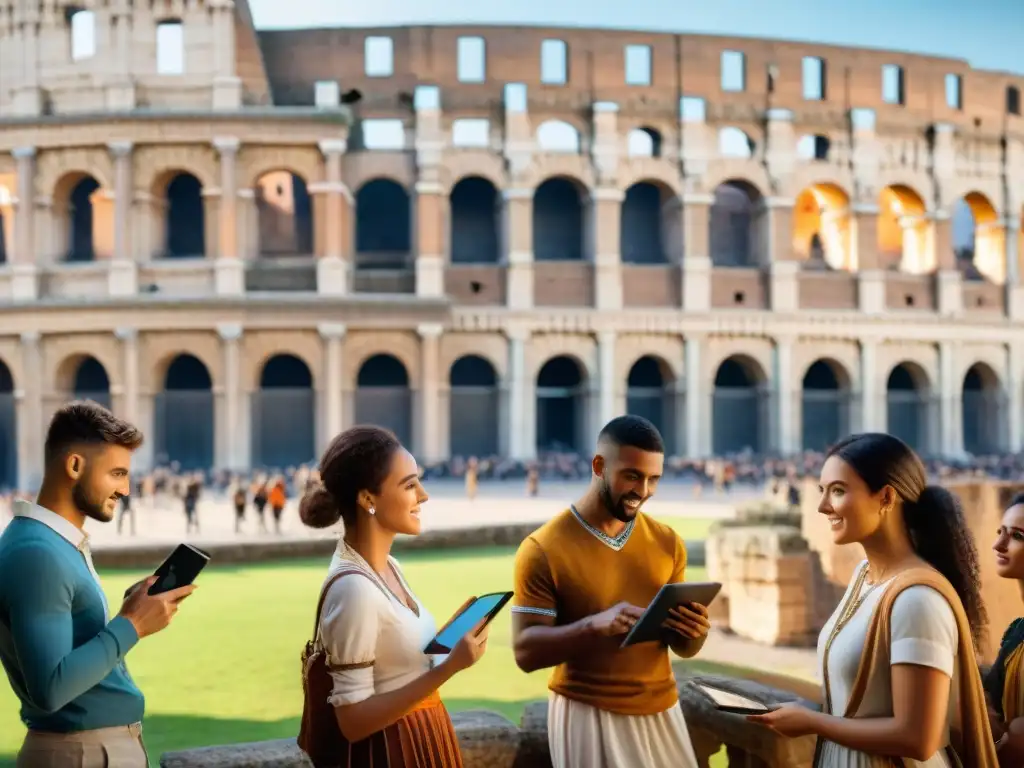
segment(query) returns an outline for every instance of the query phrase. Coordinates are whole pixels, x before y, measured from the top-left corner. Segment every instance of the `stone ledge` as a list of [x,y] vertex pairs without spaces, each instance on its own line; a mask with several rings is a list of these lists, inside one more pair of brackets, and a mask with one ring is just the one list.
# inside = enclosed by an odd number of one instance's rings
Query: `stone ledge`
[[[814,707],[791,691],[747,680],[718,676],[689,676],[684,673],[678,683],[680,701],[701,765],[724,745],[734,754],[748,756],[749,763],[775,768],[808,768],[814,749],[814,738],[786,739],[763,727],[750,723],[743,717],[717,711],[708,698],[693,686],[693,682],[705,682],[770,705],[793,701]],[[453,713],[452,718],[460,743],[466,768],[551,768],[547,734],[547,701],[541,700],[526,705],[519,727],[499,714],[483,710],[473,710]],[[160,759],[160,768],[311,768],[310,762],[292,738],[271,741],[209,747],[166,753]]]

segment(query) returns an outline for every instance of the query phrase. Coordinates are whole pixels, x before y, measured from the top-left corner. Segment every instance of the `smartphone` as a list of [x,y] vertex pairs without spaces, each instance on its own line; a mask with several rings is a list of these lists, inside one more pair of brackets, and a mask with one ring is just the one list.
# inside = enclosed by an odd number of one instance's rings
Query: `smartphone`
[[156,595],[184,586],[191,585],[210,560],[210,556],[198,548],[188,544],[180,544],[155,571],[158,580],[149,588],[148,595]]

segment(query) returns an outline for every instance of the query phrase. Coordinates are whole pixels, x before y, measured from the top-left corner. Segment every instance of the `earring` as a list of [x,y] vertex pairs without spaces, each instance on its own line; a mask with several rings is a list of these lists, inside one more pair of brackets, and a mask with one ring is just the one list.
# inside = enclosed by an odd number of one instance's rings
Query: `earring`
[[372,505],[368,510],[369,514],[371,515],[375,515],[375,509]]

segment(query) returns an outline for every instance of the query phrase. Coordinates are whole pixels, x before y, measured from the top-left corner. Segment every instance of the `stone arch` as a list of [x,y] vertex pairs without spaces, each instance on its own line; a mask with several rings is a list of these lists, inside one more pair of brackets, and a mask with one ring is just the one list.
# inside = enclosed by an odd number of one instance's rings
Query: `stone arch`
[[478,176],[465,176],[452,187],[449,195],[450,221],[450,257],[452,263],[498,263],[501,254],[500,243],[501,198],[495,185],[488,179]]
[[658,158],[662,156],[663,140],[661,133],[657,129],[647,126],[642,126],[632,130],[627,134],[626,141],[627,157],[641,157]]
[[158,253],[166,258],[201,258],[207,256],[207,218],[203,184],[199,177],[189,171],[169,170],[156,177],[151,194],[153,199],[163,212],[160,217]]
[[113,210],[100,182],[96,176],[88,172],[72,171],[63,175],[55,185],[52,197],[53,217],[56,224],[55,238],[58,244],[58,253],[63,260],[69,262],[84,262],[95,261],[98,255],[108,255],[109,238],[113,231]]
[[17,407],[15,395],[15,383],[13,373],[4,360],[0,358],[0,492],[12,490],[18,487],[18,440]]
[[537,187],[533,196],[532,219],[533,252],[535,261],[582,261],[584,257],[584,204],[586,191],[577,180],[563,176],[556,176],[546,180]]
[[765,253],[764,240],[767,236],[765,210],[762,193],[755,185],[745,179],[732,179],[715,186],[709,218],[709,247],[712,263],[720,267],[756,267],[761,263]]
[[581,152],[581,140],[579,131],[573,126],[567,122],[559,120],[548,120],[541,123],[537,128],[535,134],[538,152],[577,154]]
[[667,361],[656,355],[646,354],[635,361],[631,366],[626,377],[626,409],[627,413],[644,417],[653,423],[661,433],[665,444],[667,456],[678,454],[679,442],[677,427],[679,415],[681,411],[677,399],[677,387],[673,371]]
[[851,271],[857,270],[856,250],[852,247],[852,220],[849,195],[838,185],[826,182],[813,185],[802,190],[796,197],[793,214],[793,250],[804,262],[806,267]]
[[819,358],[809,365],[802,378],[801,404],[802,448],[806,451],[823,451],[851,432],[852,408],[851,375],[840,362],[829,358]]
[[253,185],[254,197],[258,227],[259,256],[281,256],[312,255],[315,249],[314,240],[314,217],[312,199],[308,190],[307,180],[293,170],[281,168],[266,170],[257,177]]
[[177,466],[185,470],[206,470],[214,466],[215,446],[215,416],[213,379],[205,363],[193,354],[181,352],[169,360],[163,375],[162,390],[155,396],[155,454],[157,465]]
[[580,452],[586,444],[589,412],[587,394],[587,377],[586,366],[579,360],[570,355],[563,354],[549,358],[538,371],[536,382],[536,444],[538,451]]
[[356,384],[355,423],[378,425],[392,430],[406,446],[413,446],[412,397],[409,372],[399,357],[386,353],[376,353],[363,360],[358,370]]
[[1003,386],[999,376],[993,368],[986,363],[976,362],[966,372],[962,383],[961,406],[961,421],[964,451],[975,456],[994,455],[1002,453],[1005,447],[1006,399]]
[[973,190],[957,200],[952,210],[952,245],[958,266],[967,280],[985,280],[997,284],[1004,284],[1006,279],[1005,232],[995,207],[986,195]]
[[752,137],[740,128],[733,126],[723,126],[718,133],[718,151],[720,156],[724,158],[743,159],[749,159],[753,157],[756,148],[756,144]]
[[316,396],[313,373],[304,359],[291,353],[276,353],[267,357],[260,368],[258,387],[251,398],[252,420],[252,436],[251,453],[253,465],[267,470],[278,471],[313,462],[316,458]]
[[356,192],[356,221],[355,232],[357,267],[374,268],[407,268],[413,249],[412,216],[412,204],[408,190],[395,180],[383,177],[376,177],[365,182]]
[[112,405],[111,398],[111,382],[106,366],[90,353],[68,357],[58,368],[58,381],[66,385],[62,390],[65,398],[90,400],[110,409]]
[[620,246],[621,260],[625,263],[651,264],[668,262],[670,257],[668,244],[675,241],[675,235],[682,232],[682,208],[668,205],[676,199],[672,190],[659,181],[644,180],[635,183],[627,189],[620,211]]
[[882,269],[897,269],[910,274],[926,274],[935,268],[934,260],[927,249],[929,226],[926,216],[926,207],[922,196],[908,185],[893,184],[882,189],[879,195],[878,236],[877,245]]
[[903,361],[896,364],[889,373],[886,384],[887,412],[887,431],[901,439],[917,451],[923,454],[931,449],[932,428],[930,423],[931,411],[930,382],[924,368],[912,361]]
[[766,372],[753,357],[746,355],[731,355],[718,366],[714,380],[712,425],[712,450],[715,455],[728,455],[751,451],[756,454],[766,453],[769,447],[770,404],[767,389],[768,378]]
[[491,362],[478,354],[466,354],[455,360],[449,370],[449,415],[450,455],[464,457],[483,457],[497,455],[499,451],[500,425],[502,406],[497,372]]

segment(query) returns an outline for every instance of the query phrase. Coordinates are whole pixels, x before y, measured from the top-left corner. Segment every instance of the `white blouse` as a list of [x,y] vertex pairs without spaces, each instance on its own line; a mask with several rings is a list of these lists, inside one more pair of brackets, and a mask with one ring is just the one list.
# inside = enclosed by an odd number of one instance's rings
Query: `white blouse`
[[422,651],[438,630],[434,618],[410,589],[395,558],[389,558],[402,585],[417,607],[418,615],[396,597],[358,555],[349,555],[338,549],[328,573],[328,579],[343,565],[360,567],[366,573],[344,575],[332,585],[326,596],[321,617],[320,632],[333,682],[333,690],[329,702],[334,706],[354,704],[378,694],[401,688],[430,669],[435,659]]
[[[956,662],[959,634],[952,608],[938,592],[926,585],[906,588],[895,600],[892,607],[890,665],[914,664],[938,669],[951,678],[947,728],[942,744],[949,744],[948,728],[958,710],[958,671]],[[872,614],[889,582],[885,582],[873,588],[851,619],[835,638],[829,652],[828,669],[833,714],[844,715],[859,667]],[[891,677],[887,671],[870,678],[857,717],[891,717],[893,713]],[[826,742],[823,746],[821,768],[867,768],[871,766],[890,766],[889,761]],[[867,564],[866,559],[857,569],[846,593],[820,634],[818,642],[818,665],[822,668],[824,649],[840,613],[851,598],[851,593],[861,571]],[[945,768],[949,765],[943,750],[924,762],[905,759],[906,768]],[[872,587],[864,582],[861,596]]]

